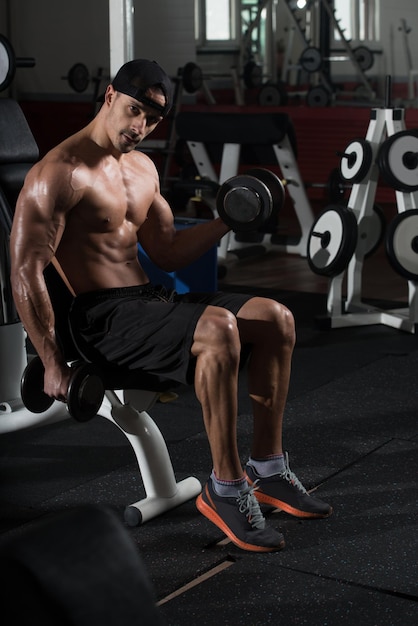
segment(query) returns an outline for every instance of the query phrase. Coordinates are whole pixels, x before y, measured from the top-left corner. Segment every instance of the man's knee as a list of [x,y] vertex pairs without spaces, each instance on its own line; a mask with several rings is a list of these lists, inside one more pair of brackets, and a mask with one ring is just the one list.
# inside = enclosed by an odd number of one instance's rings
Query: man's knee
[[220,307],[216,307],[208,306],[198,321],[195,331],[193,352],[212,351],[220,355],[226,355],[231,359],[235,359],[238,363],[241,346],[236,317],[229,311]]
[[285,342],[294,345],[296,340],[295,322],[294,317],[291,311],[285,306],[279,303],[274,302],[276,311],[276,317],[280,335]]
[[239,314],[239,322],[244,343],[247,341],[251,343],[264,338],[268,342],[273,342],[277,339],[281,346],[286,345],[290,347],[294,346],[296,338],[295,329],[295,323],[293,315],[287,307],[277,301],[267,298],[257,298],[250,299],[242,308]]

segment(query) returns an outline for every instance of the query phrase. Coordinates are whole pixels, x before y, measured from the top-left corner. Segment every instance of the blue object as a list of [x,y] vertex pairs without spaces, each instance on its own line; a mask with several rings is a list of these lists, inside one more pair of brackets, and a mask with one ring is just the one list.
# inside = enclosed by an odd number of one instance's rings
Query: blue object
[[[217,291],[217,246],[214,246],[193,263],[191,265],[176,272],[166,272],[157,267],[149,258],[139,243],[138,245],[138,257],[141,265],[152,283],[164,285],[167,289],[175,289],[178,293],[195,292],[213,292]],[[175,218],[175,225],[177,229],[187,228],[207,220],[192,219],[186,218]]]

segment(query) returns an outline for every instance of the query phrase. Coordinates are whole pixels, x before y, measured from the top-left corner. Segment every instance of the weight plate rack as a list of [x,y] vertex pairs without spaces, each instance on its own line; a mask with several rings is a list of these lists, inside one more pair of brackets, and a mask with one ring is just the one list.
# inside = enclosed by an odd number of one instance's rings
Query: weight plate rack
[[[383,109],[371,109],[369,124],[365,139],[354,139],[346,148],[342,155],[340,170],[344,179],[353,183],[346,209],[355,219],[358,228],[353,227],[353,220],[332,206],[322,213],[312,226],[308,242],[308,260],[310,268],[315,272],[330,277],[327,301],[327,314],[319,320],[324,327],[329,328],[383,324],[412,334],[418,331],[418,129],[407,130],[405,126],[405,109],[387,107]],[[384,237],[388,259],[394,270],[408,281],[408,305],[390,309],[385,309],[365,303],[362,296],[363,262],[379,245]],[[375,202],[376,191],[380,176],[394,189],[398,214],[385,231],[384,215]],[[350,239],[357,241],[354,247],[347,244]]]

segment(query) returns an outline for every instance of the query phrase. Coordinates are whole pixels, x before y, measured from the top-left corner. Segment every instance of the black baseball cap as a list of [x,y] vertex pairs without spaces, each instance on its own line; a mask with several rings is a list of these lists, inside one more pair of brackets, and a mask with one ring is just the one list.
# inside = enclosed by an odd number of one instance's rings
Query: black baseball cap
[[[157,62],[144,59],[136,59],[126,63],[121,67],[112,81],[112,85],[115,90],[130,96],[158,110],[162,116],[166,116],[170,109],[173,103],[173,85],[170,79],[165,72]],[[149,88],[155,86],[160,87],[166,98],[166,104],[162,106],[146,96],[146,92]]]

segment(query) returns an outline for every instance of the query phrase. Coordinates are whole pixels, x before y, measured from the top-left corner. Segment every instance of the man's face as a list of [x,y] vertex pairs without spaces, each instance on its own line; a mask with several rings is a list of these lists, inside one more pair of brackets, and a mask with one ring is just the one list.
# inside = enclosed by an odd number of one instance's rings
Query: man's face
[[106,94],[112,107],[109,109],[108,126],[109,136],[116,149],[123,153],[129,152],[135,149],[156,127],[163,118],[158,108],[151,105],[153,102],[162,107],[166,104],[165,95],[157,88],[149,88],[146,93],[147,103],[139,101],[128,95],[114,91],[111,85]]

